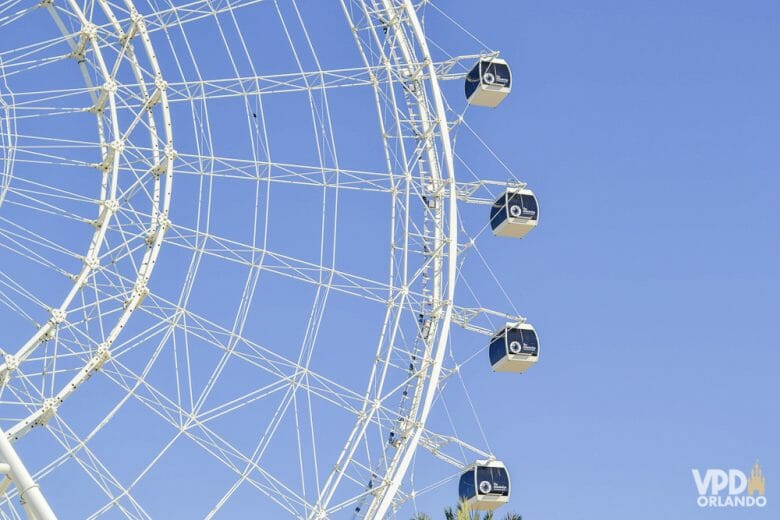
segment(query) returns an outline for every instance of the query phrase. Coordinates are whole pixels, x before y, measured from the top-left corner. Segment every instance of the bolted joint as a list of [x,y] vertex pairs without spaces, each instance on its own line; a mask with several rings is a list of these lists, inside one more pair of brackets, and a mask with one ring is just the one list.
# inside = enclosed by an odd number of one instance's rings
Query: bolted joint
[[92,40],[97,37],[98,29],[94,23],[88,22],[81,28],[80,35],[84,38],[88,40]]
[[9,354],[4,355],[4,362],[6,366],[8,371],[16,370],[19,366],[19,360],[17,356]]
[[144,31],[145,25],[145,21],[144,16],[137,11],[138,10],[132,9],[130,17],[132,22],[135,27],[140,31]]
[[56,326],[66,321],[66,316],[67,316],[65,311],[56,307],[55,309],[51,309],[51,317],[49,321],[52,325]]
[[36,426],[42,426],[47,424],[52,417],[56,414],[60,401],[55,398],[48,398],[43,401],[42,407],[42,412],[40,418],[36,422]]
[[117,153],[120,153],[124,151],[125,145],[124,141],[120,140],[115,140],[109,145],[112,150]]
[[110,350],[108,341],[99,345],[96,352],[86,365],[85,369],[88,375],[90,375],[102,368],[106,361],[110,360]]
[[167,90],[168,84],[162,77],[161,75],[157,75],[154,82],[155,86],[159,91],[163,91]]
[[171,220],[167,217],[167,212],[162,212],[157,218],[157,223],[158,227],[164,231],[169,229],[172,224]]
[[102,204],[106,209],[109,213],[114,214],[119,210],[119,202],[115,199],[107,199],[103,201],[102,200]]
[[101,87],[102,90],[106,93],[116,93],[118,89],[118,86],[115,80],[111,78],[109,78]]
[[165,145],[164,149],[164,153],[166,157],[169,161],[173,161],[174,160],[179,156],[171,143]]
[[110,357],[110,347],[108,342],[102,342],[98,347],[96,353],[96,358],[103,362],[107,361]]
[[145,281],[139,280],[135,285],[129,297],[125,303],[123,308],[127,309],[134,310],[141,306],[144,299],[148,296],[150,292],[147,286]]
[[90,270],[94,271],[98,269],[100,265],[100,261],[96,255],[92,254],[84,258],[84,263]]
[[162,97],[163,92],[167,89],[168,85],[166,81],[158,74],[155,79],[154,83],[155,87],[154,91],[148,99],[146,100],[145,107],[146,110],[150,110],[159,103]]

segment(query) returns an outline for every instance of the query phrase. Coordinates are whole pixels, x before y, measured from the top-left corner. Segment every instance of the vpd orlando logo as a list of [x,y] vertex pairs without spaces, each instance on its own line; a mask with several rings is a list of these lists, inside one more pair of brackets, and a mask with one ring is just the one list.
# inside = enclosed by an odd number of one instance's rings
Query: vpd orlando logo
[[735,469],[707,469],[703,474],[697,469],[691,469],[698,493],[697,503],[699,507],[765,507],[767,502],[766,495],[766,479],[757,461],[751,470],[749,478],[743,471]]

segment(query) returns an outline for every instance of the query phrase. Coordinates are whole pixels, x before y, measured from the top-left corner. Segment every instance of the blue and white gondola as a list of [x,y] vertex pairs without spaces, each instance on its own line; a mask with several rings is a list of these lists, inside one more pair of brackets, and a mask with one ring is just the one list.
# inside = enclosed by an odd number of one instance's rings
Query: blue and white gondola
[[505,60],[497,58],[482,58],[466,76],[465,85],[465,93],[468,103],[475,106],[496,107],[511,91],[511,72]]
[[491,341],[489,349],[490,362],[494,371],[523,373],[538,361],[540,352],[540,345],[538,336],[533,326],[527,323],[515,325],[508,325],[496,332]]
[[506,237],[522,238],[538,225],[540,213],[538,201],[532,191],[528,189],[509,189],[493,203],[491,208],[490,223],[494,235]]
[[508,502],[510,497],[510,479],[506,467],[502,462],[495,460],[488,461],[477,461],[466,468],[461,476],[459,484],[459,498],[474,510],[482,510],[491,511]]

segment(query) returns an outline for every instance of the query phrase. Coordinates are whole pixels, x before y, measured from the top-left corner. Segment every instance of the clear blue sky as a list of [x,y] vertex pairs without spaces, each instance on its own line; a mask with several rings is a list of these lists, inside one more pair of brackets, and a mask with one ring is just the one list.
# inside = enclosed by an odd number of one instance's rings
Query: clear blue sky
[[[511,508],[528,520],[765,519],[777,517],[780,483],[779,343],[774,326],[780,310],[780,217],[776,200],[780,191],[780,4],[768,1],[456,1],[436,3],[507,60],[513,68],[513,92],[497,110],[470,108],[466,120],[516,174],[536,191],[541,207],[541,225],[522,242],[482,235],[478,244],[518,309],[539,329],[542,360],[524,376],[491,373],[484,355],[469,363],[463,373],[494,453],[509,466],[513,484]],[[190,442],[179,442],[133,492],[154,518],[201,518],[236,477]],[[362,392],[384,308],[335,294],[330,300],[312,366],[353,389]],[[261,279],[244,335],[291,358],[297,354],[313,299],[312,287],[265,274]],[[175,432],[133,400],[89,445],[124,483],[131,482]],[[387,216],[375,209],[387,195],[341,195],[338,268],[381,280],[387,263],[387,234],[376,232]],[[384,166],[371,93],[366,89],[337,89],[329,93],[341,168],[377,170]],[[321,192],[273,186],[269,249],[318,263],[320,222],[305,212],[321,205]],[[769,505],[763,510],[699,510],[691,468],[736,468],[747,471],[757,458],[765,469]],[[194,80],[194,60],[206,80],[234,76],[212,18],[187,27],[195,58],[189,57],[175,28],[169,43],[159,31],[153,40],[168,81]],[[241,9],[238,19],[255,67],[237,50],[237,68],[241,75],[297,72],[272,2]],[[274,162],[317,164],[308,97],[293,93],[264,99]],[[244,266],[208,258],[203,264],[188,308],[230,329],[249,270]],[[313,0],[299,1],[324,68],[358,67],[361,63],[336,3],[330,12]],[[212,193],[213,234],[249,243],[257,194],[241,181],[216,179]],[[215,155],[251,160],[253,150],[245,128],[258,102],[233,99],[208,102]],[[75,464],[42,482],[54,505],[81,513],[104,503]],[[97,376],[60,413],[87,432],[124,393]],[[250,453],[278,403],[261,401],[214,423],[214,428]],[[153,293],[176,301],[191,252],[167,244],[150,284]],[[330,467],[352,420],[328,409],[317,419],[323,467]],[[426,33],[452,55],[478,53],[480,45],[428,10]],[[289,416],[263,464],[289,483],[298,477]],[[172,213],[173,222],[194,227],[200,176],[178,173]],[[244,366],[231,366],[208,405],[219,405],[266,382]],[[482,177],[505,180],[506,174],[460,129],[456,149]],[[179,153],[193,154],[200,131],[186,102],[172,107]],[[479,445],[480,434],[457,388],[448,388],[450,409],[462,437]],[[192,336],[195,389],[202,389],[218,358],[214,349]],[[45,433],[36,431],[20,443],[20,452],[38,469],[55,451]],[[175,395],[173,356],[167,347],[147,379],[170,397]],[[508,311],[486,271],[475,268],[469,280],[487,306]],[[244,486],[223,512],[241,517],[269,506]],[[455,481],[418,500],[417,506],[434,514],[458,497]],[[485,344],[486,337],[453,332],[453,353],[459,360]],[[464,106],[460,81],[444,84],[450,106],[458,114]],[[487,222],[485,206],[462,210],[470,229]],[[123,359],[134,368],[143,367],[152,349],[151,342]],[[418,479],[443,474],[429,459],[420,459]],[[228,12],[219,16],[232,48],[239,49]],[[140,330],[154,318],[137,313],[128,330]],[[431,419],[432,428],[447,430],[440,406]],[[5,34],[39,37],[25,26],[23,22]],[[295,17],[290,2],[279,2],[286,21]],[[314,70],[312,55],[302,50],[303,69]],[[7,337],[27,337],[29,329],[11,327]],[[157,2],[137,2],[145,14]],[[306,48],[292,21],[295,43]],[[178,72],[170,47],[184,63]],[[21,273],[33,284],[34,270]],[[9,252],[0,264],[10,270]],[[253,220],[262,228],[262,211]]]
[[[537,191],[542,207],[542,224],[520,245],[509,245],[521,258],[495,253],[495,263],[522,312],[540,329],[543,359],[520,381],[491,379],[490,391],[514,396],[507,401],[485,399],[481,407],[490,424],[493,448],[523,442],[500,454],[513,470],[513,508],[529,519],[748,519],[777,517],[777,483],[780,476],[780,390],[777,318],[780,307],[780,221],[777,199],[780,188],[780,31],[780,4],[768,1],[599,1],[503,2],[447,2],[447,11],[513,64],[514,92],[497,111],[469,112],[470,121],[517,173]],[[746,471],[758,457],[766,473],[769,505],[764,511],[698,510],[691,468],[732,467]]]

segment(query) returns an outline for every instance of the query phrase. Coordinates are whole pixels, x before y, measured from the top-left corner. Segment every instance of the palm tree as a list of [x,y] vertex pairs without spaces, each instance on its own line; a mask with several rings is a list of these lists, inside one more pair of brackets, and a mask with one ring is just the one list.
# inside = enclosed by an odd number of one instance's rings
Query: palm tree
[[[444,516],[445,520],[497,520],[492,511],[486,512],[483,516],[477,511],[473,511],[469,505],[465,502],[461,502],[456,508],[448,507],[444,510]],[[503,520],[522,520],[522,516],[513,512],[508,512],[503,518]],[[410,520],[431,520],[430,516],[424,513],[420,513]]]

